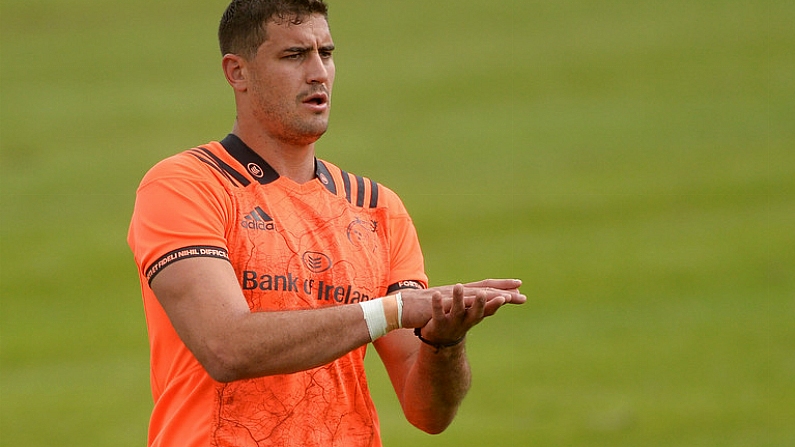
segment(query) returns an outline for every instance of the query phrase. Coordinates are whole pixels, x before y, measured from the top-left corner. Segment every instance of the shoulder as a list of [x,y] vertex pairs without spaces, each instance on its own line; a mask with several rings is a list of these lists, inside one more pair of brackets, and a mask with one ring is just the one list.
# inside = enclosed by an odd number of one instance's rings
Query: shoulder
[[220,143],[214,141],[209,143],[186,150],[164,159],[153,166],[144,176],[140,184],[139,189],[157,181],[181,181],[216,184],[220,186],[246,186],[250,181],[228,164],[234,160],[228,160],[229,156],[223,148]]
[[205,177],[209,174],[208,170],[201,162],[196,153],[201,148],[197,147],[176,154],[168,157],[160,161],[150,168],[144,176],[141,182],[142,186],[158,179],[191,178],[194,179]]
[[317,175],[319,179],[330,192],[344,198],[352,205],[364,208],[387,208],[397,211],[404,209],[400,198],[393,190],[381,183],[371,178],[346,171],[330,162],[317,159]]

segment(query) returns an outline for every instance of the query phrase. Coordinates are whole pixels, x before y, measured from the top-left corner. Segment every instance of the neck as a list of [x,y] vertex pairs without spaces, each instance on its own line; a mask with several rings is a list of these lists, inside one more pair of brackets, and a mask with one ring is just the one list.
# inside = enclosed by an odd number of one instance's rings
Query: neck
[[314,179],[315,173],[315,154],[314,143],[303,145],[297,145],[277,140],[263,132],[250,130],[236,121],[232,133],[239,137],[249,147],[271,166],[281,177],[289,178],[297,183],[302,184]]

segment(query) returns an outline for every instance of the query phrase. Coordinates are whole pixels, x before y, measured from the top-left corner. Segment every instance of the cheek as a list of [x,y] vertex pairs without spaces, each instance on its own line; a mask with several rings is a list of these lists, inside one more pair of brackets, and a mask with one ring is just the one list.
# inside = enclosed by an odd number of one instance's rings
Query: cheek
[[283,104],[287,99],[286,91],[277,83],[258,83],[253,92],[256,99],[260,105],[269,109],[278,108],[280,104]]
[[330,89],[334,82],[336,73],[336,69],[333,61],[326,61],[324,67],[326,74],[326,82],[324,83],[330,91]]

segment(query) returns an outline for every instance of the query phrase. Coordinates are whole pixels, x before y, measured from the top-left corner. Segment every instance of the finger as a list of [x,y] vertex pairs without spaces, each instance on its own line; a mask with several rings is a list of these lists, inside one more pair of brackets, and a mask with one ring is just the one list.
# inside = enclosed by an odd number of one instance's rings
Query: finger
[[470,313],[470,318],[474,319],[477,322],[481,321],[484,317],[485,313],[485,308],[487,300],[485,294],[481,293],[477,295],[475,302],[469,311]]
[[501,298],[491,300],[485,303],[484,310],[484,318],[494,315],[501,306],[507,303],[506,302],[504,297],[499,297]]
[[452,307],[450,311],[451,315],[455,317],[461,317],[465,316],[466,312],[466,307],[464,297],[464,286],[458,283],[453,289],[453,294]]
[[516,290],[522,285],[522,281],[518,279],[485,279],[482,280],[465,284],[465,286],[470,287],[487,288],[491,288],[503,290]]
[[527,302],[527,298],[526,296],[522,294],[518,294],[518,295],[512,297],[511,304],[523,304]]
[[478,293],[484,292],[487,301],[497,298],[503,297],[507,301],[513,301],[522,302],[527,299],[521,294],[517,292],[513,292],[499,289],[489,288],[467,288],[466,293],[467,303],[470,307]]
[[443,320],[445,317],[445,310],[444,310],[442,294],[438,292],[434,292],[432,296],[432,316],[434,320]]
[[523,294],[516,290],[504,290],[498,289],[488,288],[489,295],[488,296],[488,300],[500,297],[504,297],[507,303],[521,304],[527,301],[527,297]]

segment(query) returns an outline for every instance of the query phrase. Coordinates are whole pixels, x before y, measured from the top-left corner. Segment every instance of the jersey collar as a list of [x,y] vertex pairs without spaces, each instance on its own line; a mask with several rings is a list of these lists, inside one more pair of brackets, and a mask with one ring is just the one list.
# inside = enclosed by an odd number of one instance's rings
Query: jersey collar
[[[237,136],[233,134],[228,134],[220,143],[231,156],[240,163],[253,178],[258,182],[263,185],[276,181],[280,176],[270,165],[248,146]],[[315,169],[315,178],[320,180],[327,190],[336,195],[336,186],[326,165],[315,157],[314,161]]]
[[229,134],[220,142],[227,152],[240,163],[253,178],[261,184],[267,184],[277,180],[280,176],[270,165],[249,147],[237,136],[233,134]]
[[[227,152],[241,164],[253,178],[261,184],[267,184],[277,180],[280,176],[270,165],[248,146],[237,136],[233,134],[229,134],[220,142]],[[325,166],[315,158],[314,162],[315,170],[315,178],[323,178],[322,174],[327,175],[327,170]]]

